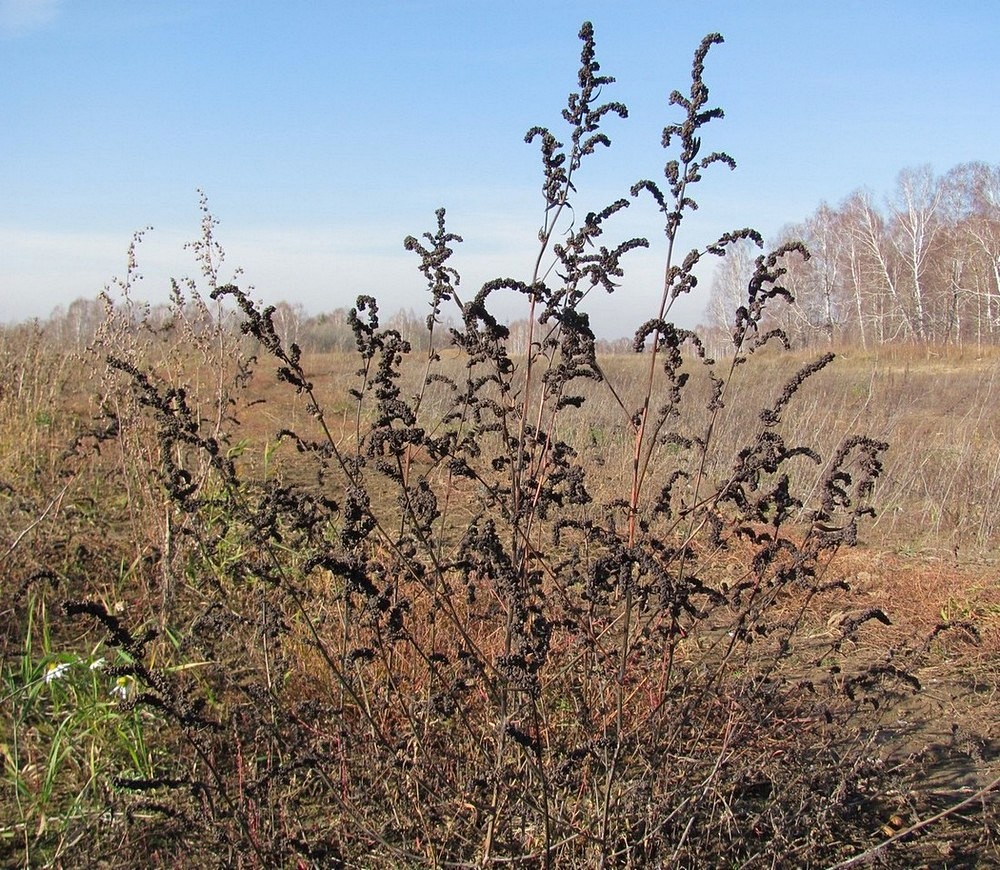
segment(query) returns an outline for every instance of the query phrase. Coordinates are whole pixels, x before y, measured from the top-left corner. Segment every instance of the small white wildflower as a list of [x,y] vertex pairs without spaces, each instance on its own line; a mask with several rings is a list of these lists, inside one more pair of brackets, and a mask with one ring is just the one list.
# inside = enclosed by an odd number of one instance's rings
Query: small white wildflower
[[45,684],[63,678],[70,668],[72,663],[68,662],[54,663],[49,664],[44,677]]
[[105,658],[101,657],[92,662],[89,666],[89,668],[91,671],[103,669],[106,663]]
[[134,687],[134,678],[130,676],[119,676],[116,680],[114,685],[111,689],[109,693],[112,697],[116,697],[123,701],[127,699],[131,693]]

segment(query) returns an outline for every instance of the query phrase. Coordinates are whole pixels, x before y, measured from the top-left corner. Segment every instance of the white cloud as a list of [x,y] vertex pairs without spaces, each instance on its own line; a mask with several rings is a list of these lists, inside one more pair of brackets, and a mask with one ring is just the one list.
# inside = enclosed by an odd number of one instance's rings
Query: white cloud
[[11,37],[17,37],[42,28],[51,23],[58,15],[62,0],[0,0],[0,35]]

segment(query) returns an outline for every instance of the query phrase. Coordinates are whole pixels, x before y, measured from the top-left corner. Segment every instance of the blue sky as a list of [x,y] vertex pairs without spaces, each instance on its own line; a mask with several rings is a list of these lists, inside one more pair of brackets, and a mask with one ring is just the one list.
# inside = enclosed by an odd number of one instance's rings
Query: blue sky
[[[678,116],[666,103],[671,90],[688,88],[692,53],[705,33],[719,30],[727,41],[709,53],[705,80],[727,117],[706,127],[704,149],[728,151],[739,163],[736,173],[715,166],[697,195],[702,208],[683,229],[682,249],[698,246],[729,229],[752,224],[767,235],[862,186],[882,198],[902,168],[929,163],[939,173],[968,160],[1000,161],[1000,15],[992,0],[729,2],[514,0],[366,0],[352,3],[243,0],[0,0],[0,321],[42,316],[80,296],[93,296],[123,270],[132,232],[153,225],[139,251],[142,298],[165,301],[169,278],[198,274],[185,244],[199,232],[198,187],[206,192],[231,269],[264,300],[302,303],[310,313],[351,305],[359,292],[376,294],[386,312],[403,306],[423,311],[422,280],[401,240],[434,227],[434,209],[446,206],[450,228],[466,238],[455,257],[467,296],[492,276],[530,277],[542,215],[538,150],[522,138],[537,123],[562,134],[560,112],[577,79],[580,22],[594,21],[601,71],[618,79],[604,94],[629,105],[629,120],[609,119],[612,148],[583,164],[576,206],[582,215],[622,195],[639,178],[662,179],[661,129]],[[616,224],[621,237],[646,234],[652,242],[614,297],[594,299],[593,315],[601,335],[626,335],[653,313],[661,282],[663,238],[657,215],[645,199]],[[697,318],[704,298],[691,298],[677,313],[689,323]]]

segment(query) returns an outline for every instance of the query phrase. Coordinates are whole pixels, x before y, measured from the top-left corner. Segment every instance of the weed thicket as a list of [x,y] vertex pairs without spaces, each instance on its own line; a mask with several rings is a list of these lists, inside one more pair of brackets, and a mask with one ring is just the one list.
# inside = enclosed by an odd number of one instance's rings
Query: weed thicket
[[[88,519],[108,532],[108,549],[84,577],[73,559],[25,585],[25,596],[54,577],[63,585],[64,635],[107,659],[96,672],[81,659],[54,681],[26,674],[28,685],[73,685],[104,672],[119,690],[100,717],[121,724],[88,740],[103,791],[83,794],[54,841],[23,829],[9,853],[26,855],[34,841],[74,862],[208,862],[230,866],[588,866],[803,865],[849,857],[866,846],[866,808],[879,799],[889,775],[852,723],[856,715],[916,689],[902,653],[870,663],[844,657],[844,646],[888,617],[870,607],[842,620],[827,639],[801,638],[802,620],[826,593],[847,588],[826,566],[869,515],[884,442],[852,435],[829,458],[782,436],[804,382],[832,361],[828,354],[802,368],[758,415],[733,456],[721,461],[714,431],[768,345],[784,337],[763,327],[770,307],[784,303],[785,258],[808,255],[798,244],[761,255],[733,326],[732,353],[723,364],[708,358],[698,336],[670,321],[672,302],[695,288],[699,263],[758,233],[744,227],[681,256],[680,234],[703,172],[736,164],[725,152],[702,153],[702,136],[723,111],[710,107],[703,64],[720,35],[708,35],[695,53],[689,92],[669,97],[681,117],[664,129],[665,183],[642,179],[630,192],[654,200],[668,241],[663,287],[634,340],[647,363],[637,384],[603,368],[585,306],[592,292],[615,292],[629,253],[647,240],[604,241],[626,198],[591,212],[560,235],[586,163],[611,145],[607,121],[628,117],[624,104],[600,101],[614,80],[599,71],[592,27],[583,25],[579,81],[562,114],[568,136],[537,126],[525,138],[541,148],[544,218],[530,279],[496,278],[466,297],[453,258],[459,242],[440,209],[433,230],[405,241],[428,285],[427,354],[417,361],[401,333],[381,326],[376,299],[360,296],[351,314],[358,368],[338,396],[323,393],[299,348],[278,333],[270,309],[218,275],[222,259],[206,204],[198,255],[209,299],[191,282],[174,285],[174,319],[154,324],[131,304],[128,277],[95,346],[108,362],[95,426],[76,439],[65,467],[98,457],[129,496],[113,515]],[[308,411],[300,425],[278,425],[259,460],[242,431],[263,407],[254,396],[269,365]],[[509,352],[509,331],[490,311],[500,293],[523,295],[530,328],[526,356]],[[588,430],[588,396],[604,392],[620,415],[614,445]],[[99,573],[111,569],[132,600],[114,601]],[[813,467],[814,489],[799,492],[802,466]],[[10,674],[11,696],[39,716]],[[128,548],[113,549],[115,525],[128,530]],[[28,640],[21,660],[37,659],[37,645]]]

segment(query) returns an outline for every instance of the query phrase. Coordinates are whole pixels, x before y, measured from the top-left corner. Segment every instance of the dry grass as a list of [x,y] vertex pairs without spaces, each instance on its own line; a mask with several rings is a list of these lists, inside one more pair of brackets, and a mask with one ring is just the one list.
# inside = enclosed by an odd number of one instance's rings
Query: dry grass
[[[131,301],[133,264],[89,351],[70,357],[39,335],[0,344],[3,560],[3,791],[0,860],[8,865],[310,867],[507,866],[825,866],[876,854],[886,867],[999,860],[990,799],[997,739],[992,722],[997,600],[978,565],[989,564],[996,521],[995,360],[844,353],[842,364],[768,351],[764,335],[794,244],[759,259],[735,327],[733,360],[703,361],[698,339],[669,323],[670,299],[691,289],[698,258],[756,233],[744,229],[666,268],[667,286],[639,335],[643,356],[598,358],[582,306],[591,288],[613,289],[622,257],[644,242],[597,243],[620,201],[558,235],[580,163],[604,144],[601,119],[627,114],[620,103],[596,105],[609,79],[596,73],[592,28],[584,25],[579,86],[562,116],[572,126],[569,147],[538,127],[547,206],[533,282],[500,279],[483,286],[448,337],[426,336],[443,353],[418,360],[398,332],[378,326],[375,301],[361,296],[350,318],[357,354],[306,358],[277,333],[269,311],[220,279],[213,220],[204,204],[203,239],[193,247],[214,300],[236,301],[242,323],[180,286],[163,321]],[[656,199],[671,246],[702,170],[731,160],[719,151],[699,159],[699,130],[714,118],[701,78],[713,34],[695,52],[690,97],[672,101],[687,115],[663,139],[681,147],[662,184],[644,180],[631,193]],[[434,321],[459,284],[442,209],[436,232],[405,240],[426,279]],[[490,294],[497,290],[522,294],[532,326],[525,357],[508,356],[508,332],[490,316]]]
[[[775,785],[793,750],[804,765],[812,752],[849,751],[853,741],[875,739],[886,764],[904,764],[895,780],[910,798],[883,792],[857,810],[873,831],[898,816],[912,823],[984,779],[997,742],[991,681],[1000,639],[1000,602],[988,568],[993,553],[961,524],[923,525],[930,494],[936,495],[935,516],[962,516],[952,497],[954,468],[922,462],[921,473],[942,475],[911,494],[913,464],[890,451],[878,498],[895,506],[890,522],[881,514],[864,533],[861,550],[838,553],[819,575],[826,583],[845,578],[851,589],[818,596],[784,592],[769,612],[774,625],[797,623],[793,654],[779,660],[762,637],[753,649],[728,660],[724,640],[731,621],[707,622],[676,645],[673,681],[689,700],[698,698],[702,727],[720,728],[717,734],[698,731],[699,758],[757,770]],[[454,703],[449,686],[469,678],[459,653],[472,646],[486,662],[503,655],[505,631],[490,615],[503,601],[489,596],[473,607],[458,597],[453,620],[469,632],[464,639],[454,634],[434,595],[421,584],[399,583],[396,594],[409,601],[407,648],[435,651],[437,669],[379,637],[383,629],[348,604],[335,577],[313,573],[301,585],[311,621],[330,644],[353,625],[352,648],[373,651],[349,664],[359,696],[353,702],[298,616],[271,667],[289,669],[282,696],[293,719],[337,759],[326,775],[355,784],[340,797],[343,834],[333,835],[298,786],[290,795],[302,810],[294,829],[325,829],[342,850],[368,838],[368,855],[393,854],[397,863],[421,841],[420,830],[477,831],[487,794],[445,800],[427,817],[421,790],[477,779],[467,763],[499,751],[498,743],[471,751],[469,738],[492,731],[490,706],[477,690],[460,702],[460,719],[426,719],[429,711]],[[224,561],[247,551],[237,540],[197,571],[212,568],[219,577],[165,571],[159,556],[170,524],[121,498],[121,486],[148,487],[141,470],[124,464],[117,436],[86,452],[85,462],[64,452],[87,420],[78,409],[60,425],[32,429],[32,438],[7,440],[6,473],[17,489],[6,497],[5,526],[15,586],[42,570],[59,579],[50,595],[41,579],[26,587],[51,603],[86,592],[113,610],[123,604],[132,625],[159,625],[200,637],[199,653],[164,639],[154,642],[155,657],[186,666],[214,660],[210,671],[226,685],[238,668],[229,634],[240,629],[233,614],[252,614],[262,606],[258,592],[229,585]],[[904,444],[938,437],[972,466],[989,452],[992,368],[981,361],[865,359],[847,350],[844,363],[819,373],[791,425],[796,437],[823,446],[864,427]],[[245,479],[315,483],[313,459],[276,439],[278,429],[294,428],[305,438],[313,422],[304,398],[259,371],[252,402],[240,400],[231,437]],[[555,759],[612,728],[615,716],[615,673],[595,671],[580,689],[554,690],[588,656],[570,633],[556,633],[550,648],[552,698],[577,699],[540,710]],[[561,434],[595,470],[594,499],[609,498],[625,481],[603,469],[620,469],[630,443],[594,395],[592,412],[564,420]],[[421,785],[411,794],[375,786],[369,749],[348,750],[334,731],[317,725],[346,705],[358,708],[339,725],[374,735],[400,735],[395,756]],[[350,444],[357,422],[347,391],[355,381],[356,361],[344,355],[306,359],[335,441]],[[879,710],[847,701],[831,667],[858,674],[887,654],[921,682],[921,694],[903,693]],[[602,801],[603,760],[587,755],[551,796],[559,801],[559,826],[575,842]],[[764,735],[748,729],[763,665],[777,685],[794,686],[819,662],[821,683],[804,705],[772,708]],[[731,416],[721,417],[719,450],[748,420],[737,417],[739,408],[767,406],[803,358],[769,360],[768,378],[748,379]],[[228,748],[243,758],[233,774],[250,781],[264,774],[252,734],[260,716],[226,690],[212,712],[248,729],[233,735]],[[47,398],[48,407],[92,408],[85,370],[51,356],[20,374],[35,396],[51,367],[78,373]],[[625,698],[642,721],[666,703],[663,660],[636,668]],[[128,833],[126,855],[140,849],[167,856],[179,831],[154,813]],[[397,845],[384,842],[365,806],[375,800],[413,812],[412,824],[396,828]],[[42,667],[59,650],[80,649],[75,627],[50,619],[46,648],[23,649]],[[709,560],[717,579],[745,577],[754,547],[736,542]],[[64,832],[60,841],[26,837],[58,854],[96,857],[72,836],[73,824],[52,822]],[[146,715],[147,740],[161,743],[151,760],[190,750]],[[530,848],[539,831],[526,816],[497,848],[511,854]],[[462,528],[471,518],[473,488],[459,482],[452,487],[451,522]],[[892,626],[866,625],[843,644],[843,621],[873,609],[889,614]],[[956,398],[981,401],[975,426],[967,420],[941,436]],[[33,405],[7,393],[11,432],[29,429]],[[628,385],[642,360],[610,358],[601,362],[607,375]],[[105,749],[78,785],[109,777],[117,750]],[[427,456],[414,456],[414,472],[440,484],[447,472]],[[218,582],[224,583],[227,617],[198,605]],[[18,655],[20,604],[7,613],[8,658]],[[947,847],[957,830],[941,822],[938,836],[907,857]],[[723,660],[733,666],[710,696],[698,689]],[[135,418],[145,455],[155,462],[155,433]],[[606,621],[596,649],[615,647],[615,622]],[[22,741],[41,740],[22,722],[10,722]],[[632,802],[639,781],[624,780],[619,799]],[[815,718],[823,708],[836,717],[829,733]],[[514,726],[531,735],[538,726],[530,718]],[[688,774],[676,758],[674,776],[696,776],[697,763]],[[22,758],[20,788],[33,789]],[[989,467],[968,472],[974,480],[988,476]],[[404,391],[418,382],[407,368]],[[104,836],[90,823],[86,837]],[[961,627],[934,634],[944,623]]]
[[[808,394],[799,397],[787,426],[788,442],[813,445],[823,455],[829,455],[844,438],[863,432],[891,444],[878,485],[879,514],[863,534],[876,549],[930,558],[991,563],[995,558],[1000,506],[1000,352],[945,349],[888,348],[876,354],[843,347],[835,363],[812,377]],[[582,409],[560,418],[558,434],[589,462],[601,463],[610,473],[596,481],[612,493],[625,485],[622,455],[631,449],[628,427],[623,424],[621,411],[600,384],[586,384],[580,391],[588,400]],[[728,405],[717,424],[709,471],[724,476],[744,432],[756,424],[756,410],[773,402],[790,376],[812,358],[811,354],[772,354],[752,376],[732,384],[738,398]],[[345,390],[356,381],[357,360],[347,353],[309,356],[303,362],[320,395],[331,404],[326,419],[343,443],[354,437],[355,415]],[[280,428],[308,426],[307,399],[288,395],[279,382],[260,379],[263,402],[245,421],[241,435],[252,442],[246,461],[262,458],[266,444]],[[619,388],[627,405],[637,406],[645,359],[641,356],[611,356],[602,361],[603,371]],[[424,363],[415,358],[403,370],[402,392],[415,395]],[[797,469],[802,487],[816,495],[823,471],[804,464]],[[701,403],[706,385],[691,382],[690,406]],[[449,374],[460,375],[464,363],[455,359]],[[663,468],[669,467],[670,455],[663,456]]]

